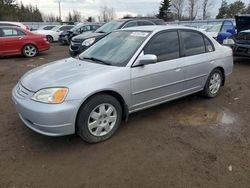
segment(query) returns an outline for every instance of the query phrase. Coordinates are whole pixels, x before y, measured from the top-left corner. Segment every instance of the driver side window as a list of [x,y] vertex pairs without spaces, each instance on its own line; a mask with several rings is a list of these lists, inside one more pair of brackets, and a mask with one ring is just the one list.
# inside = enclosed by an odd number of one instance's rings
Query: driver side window
[[166,32],[158,34],[153,38],[152,38],[144,49],[144,54],[152,54],[157,56],[157,61],[160,62],[175,59],[180,57],[180,52],[179,39],[177,31],[170,31]]

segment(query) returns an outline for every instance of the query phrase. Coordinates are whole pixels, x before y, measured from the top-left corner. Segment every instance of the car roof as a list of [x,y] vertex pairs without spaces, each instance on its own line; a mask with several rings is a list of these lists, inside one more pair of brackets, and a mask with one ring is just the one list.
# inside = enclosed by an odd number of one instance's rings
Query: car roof
[[23,30],[25,30],[17,26],[0,26],[0,28],[9,28],[18,29],[21,30],[19,29]]
[[186,29],[190,30],[199,31],[198,29],[189,27],[174,25],[154,25],[150,26],[146,26],[132,27],[123,29],[121,30],[126,30],[130,31],[128,30],[135,31],[133,30],[140,31],[144,31],[157,32],[170,29]]

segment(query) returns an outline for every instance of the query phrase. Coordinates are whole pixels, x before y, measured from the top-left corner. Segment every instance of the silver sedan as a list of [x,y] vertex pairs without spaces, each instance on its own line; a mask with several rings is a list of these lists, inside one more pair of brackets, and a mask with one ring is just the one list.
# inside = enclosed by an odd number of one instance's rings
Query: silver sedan
[[110,138],[118,128],[122,120],[127,120],[129,114],[185,96],[202,91],[204,96],[211,98],[216,97],[227,76],[232,73],[233,65],[232,50],[217,43],[214,39],[195,29],[172,26],[146,26],[144,27],[137,27],[116,31],[101,40],[77,57],[60,60],[34,69],[25,74],[14,88],[12,92],[12,97],[22,121],[31,129],[42,134],[52,136],[59,136],[77,133],[86,141],[90,143],[96,143]]

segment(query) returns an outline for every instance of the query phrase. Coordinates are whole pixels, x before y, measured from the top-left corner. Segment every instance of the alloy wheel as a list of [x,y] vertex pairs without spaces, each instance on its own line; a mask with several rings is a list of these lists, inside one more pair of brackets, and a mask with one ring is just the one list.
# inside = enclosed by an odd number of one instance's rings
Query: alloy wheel
[[91,134],[95,136],[104,136],[106,135],[112,130],[116,123],[117,119],[117,112],[114,106],[110,104],[102,104],[93,109],[88,119],[88,128]]
[[218,72],[216,72],[211,76],[209,84],[209,89],[211,93],[211,94],[215,95],[213,94],[217,94],[221,86],[222,81],[221,76]]
[[37,51],[36,47],[32,45],[26,45],[24,49],[24,54],[28,57],[32,57],[36,55]]

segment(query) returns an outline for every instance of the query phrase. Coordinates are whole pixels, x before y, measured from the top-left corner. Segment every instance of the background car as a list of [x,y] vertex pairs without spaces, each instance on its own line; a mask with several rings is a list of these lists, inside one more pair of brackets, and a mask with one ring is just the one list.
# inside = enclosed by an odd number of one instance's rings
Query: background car
[[111,21],[103,25],[94,32],[92,33],[84,33],[75,37],[72,38],[69,49],[70,55],[73,57],[79,54],[84,51],[96,42],[104,37],[113,31],[119,29],[133,27],[139,26],[154,25],[165,25],[164,21],[160,19],[154,18],[141,17],[139,18],[129,18]]
[[226,20],[221,23],[223,24],[217,24],[211,27],[210,27],[206,30],[207,34],[215,39],[220,43],[222,44],[225,39],[231,36],[236,34],[237,32],[235,26],[233,22],[228,20]]
[[59,36],[63,31],[67,31],[73,28],[75,26],[73,25],[60,25],[62,26],[57,26],[50,30],[40,30],[34,31],[34,33],[41,34],[42,34],[46,35],[47,39],[50,43],[55,42],[59,40]]
[[57,26],[58,25],[45,25],[40,27],[36,30],[51,30]]
[[29,27],[19,22],[12,22],[4,21],[0,21],[0,26],[12,26],[19,27],[26,30],[29,30]]
[[31,57],[35,56],[38,52],[41,52],[49,49],[50,48],[50,44],[47,40],[45,35],[38,35],[26,30],[19,27],[4,26],[0,26],[0,56],[21,55],[21,54],[27,57]]
[[237,34],[230,36],[226,39],[223,42],[223,44],[231,47],[235,56],[241,56],[250,57],[250,15],[238,15],[235,17],[236,21]]
[[60,35],[59,37],[59,41],[63,44],[70,44],[71,40],[74,36],[76,36],[85,32],[95,31],[97,29],[101,26],[101,24],[95,23],[91,23],[83,24],[85,23],[81,23],[79,24],[70,30],[68,31],[63,31]]
[[22,121],[30,128],[38,133],[50,136],[62,136],[77,133],[86,141],[90,143],[96,143],[106,140],[111,137],[120,126],[122,119],[127,119],[129,114],[201,91],[205,97],[212,98],[217,96],[227,77],[233,70],[232,49],[221,45],[212,38],[197,30],[185,27],[167,26],[144,26],[115,31],[103,38],[77,57],[65,59],[39,67],[25,74],[12,91],[12,97]]

